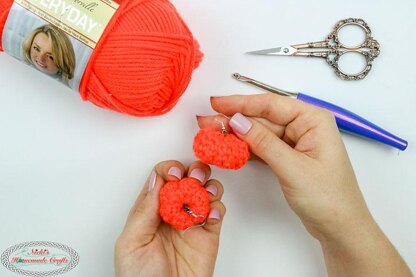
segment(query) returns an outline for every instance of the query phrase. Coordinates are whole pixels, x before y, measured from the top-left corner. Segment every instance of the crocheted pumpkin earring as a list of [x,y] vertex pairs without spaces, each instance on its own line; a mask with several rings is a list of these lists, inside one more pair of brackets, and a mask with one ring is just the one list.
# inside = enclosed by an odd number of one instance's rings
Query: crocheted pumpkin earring
[[178,230],[186,230],[194,226],[200,226],[204,225],[210,210],[209,201],[209,193],[197,179],[187,177],[177,181],[169,181],[161,188],[159,196],[160,205],[159,210],[162,219],[173,227]]
[[248,144],[244,141],[241,140],[233,134],[228,133],[223,122],[218,120],[222,126],[222,131],[219,131],[214,128],[210,127],[199,130],[194,139],[193,148],[195,154],[202,162],[220,167],[220,168],[231,169],[239,169],[245,165],[250,155]]

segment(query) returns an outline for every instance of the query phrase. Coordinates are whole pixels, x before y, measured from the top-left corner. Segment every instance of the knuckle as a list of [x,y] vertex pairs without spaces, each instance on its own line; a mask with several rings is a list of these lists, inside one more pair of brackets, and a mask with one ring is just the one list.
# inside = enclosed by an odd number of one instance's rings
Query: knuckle
[[317,116],[320,118],[325,119],[329,119],[333,117],[333,114],[329,111],[325,109],[321,108],[319,109],[317,109]]
[[142,216],[146,213],[146,209],[145,205],[142,204],[144,203],[139,203],[138,205],[131,210],[131,216],[135,216],[140,218]]
[[279,101],[279,100],[282,96],[277,95],[279,94],[271,93],[272,92],[265,94],[265,98],[266,98],[265,100],[270,103],[271,102]]
[[211,208],[214,208],[219,210],[221,215],[224,215],[226,212],[226,208],[224,204],[219,200],[213,202]]
[[221,191],[221,195],[224,191],[224,188],[221,182],[217,180],[215,180],[215,183],[219,191],[220,193]]
[[215,179],[212,179],[208,180],[206,185],[214,184],[215,185],[219,188],[222,187],[222,184],[219,180]]
[[210,171],[211,169],[209,165],[203,162],[198,160],[199,161],[195,161],[190,164],[190,167],[197,167],[203,169],[207,170],[205,171]]
[[163,161],[162,161],[156,164],[156,167],[158,167],[162,168],[167,165],[170,164],[180,164],[180,162],[176,160],[165,160]]
[[241,111],[242,114],[249,114],[250,110],[251,112],[250,102],[250,98],[248,97],[244,97],[242,102],[243,102],[242,108]]
[[165,165],[168,161],[162,161],[160,162],[159,162],[155,165],[153,169],[158,173],[163,172],[163,169]]
[[226,212],[226,208],[224,204],[220,201],[219,201],[215,204],[215,208],[219,210],[221,215],[224,215]]
[[277,101],[276,96],[278,96],[271,93],[265,95],[265,103],[264,107],[261,111],[260,113],[260,117],[267,118],[269,118],[271,115],[273,111],[273,104],[276,99]]
[[227,210],[225,205],[221,202],[220,201],[221,205],[222,215],[224,216],[226,214]]
[[290,138],[294,138],[298,137],[299,131],[299,130],[296,125],[289,125],[285,128],[284,135],[283,137]]
[[168,160],[166,160],[158,162],[155,166],[157,168],[164,167],[162,166],[169,162]]
[[261,109],[260,116],[262,118],[270,118],[272,112],[271,103],[269,102],[267,102],[262,110]]
[[268,151],[273,140],[273,138],[271,134],[270,133],[258,131],[253,134],[252,143],[252,147],[254,148],[261,153]]
[[117,239],[114,246],[115,251],[117,252],[125,248],[125,244],[126,244],[123,237],[123,234],[121,234]]
[[328,124],[335,124],[335,117],[333,113],[325,109],[320,109],[319,112],[319,119],[323,122],[327,123]]

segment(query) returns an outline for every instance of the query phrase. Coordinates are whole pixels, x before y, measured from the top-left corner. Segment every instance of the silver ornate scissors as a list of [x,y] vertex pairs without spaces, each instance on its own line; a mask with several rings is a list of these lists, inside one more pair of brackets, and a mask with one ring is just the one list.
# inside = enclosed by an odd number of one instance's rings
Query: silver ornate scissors
[[[360,19],[349,18],[337,22],[332,31],[324,41],[312,42],[268,49],[256,51],[248,52],[250,54],[285,56],[295,56],[318,57],[325,58],[328,64],[334,67],[336,75],[345,80],[360,80],[366,77],[372,67],[372,62],[380,53],[380,46],[377,40],[373,39],[370,28],[364,20]],[[357,53],[363,55],[366,61],[366,65],[360,72],[354,73],[348,73],[339,68],[339,63],[340,57],[348,53]],[[355,46],[347,45],[341,42],[339,36],[340,30],[348,25],[354,25],[362,28],[365,33],[365,38],[363,42]],[[313,49],[316,51],[302,51],[302,49]]]

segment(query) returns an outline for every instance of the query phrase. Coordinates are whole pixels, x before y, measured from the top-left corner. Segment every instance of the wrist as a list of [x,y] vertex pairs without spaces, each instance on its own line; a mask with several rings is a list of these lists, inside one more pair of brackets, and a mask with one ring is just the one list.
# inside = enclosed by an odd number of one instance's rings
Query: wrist
[[322,244],[332,244],[347,243],[353,239],[357,239],[364,236],[369,232],[373,232],[379,229],[376,223],[368,209],[364,201],[355,201],[354,204],[350,203],[343,205],[332,205],[332,209],[330,208],[313,210],[309,209],[309,215],[299,215],[308,232]]
[[354,223],[337,233],[332,233],[326,236],[322,236],[319,240],[322,248],[329,276],[412,276],[407,266],[397,251],[385,235],[371,216],[370,219],[363,220],[358,224]]
[[325,230],[325,232],[321,232],[317,238],[323,248],[330,249],[349,249],[354,250],[358,247],[375,239],[383,234],[374,219],[371,216],[367,218],[356,219],[353,221],[347,221],[343,224],[333,228]]
[[365,241],[370,239],[376,234],[382,234],[382,232],[375,221],[370,213],[367,209],[358,213],[357,213],[335,218],[333,222],[327,224],[321,227],[319,234],[316,237],[321,245],[351,245],[360,241]]

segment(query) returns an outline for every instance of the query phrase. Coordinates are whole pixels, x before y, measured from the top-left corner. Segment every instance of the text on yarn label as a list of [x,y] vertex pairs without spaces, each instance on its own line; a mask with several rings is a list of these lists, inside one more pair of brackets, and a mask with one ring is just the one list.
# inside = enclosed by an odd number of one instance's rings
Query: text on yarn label
[[57,27],[85,44],[89,47],[94,48],[102,34],[109,21],[114,14],[119,5],[116,2],[99,0],[93,2],[77,0],[15,0],[15,3]]

